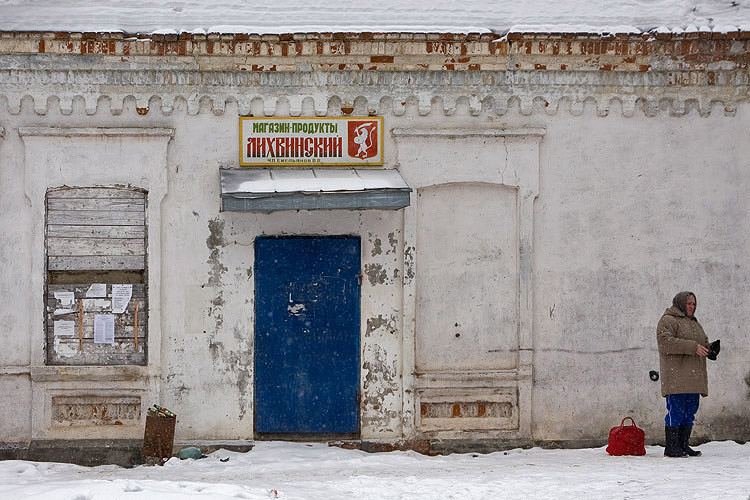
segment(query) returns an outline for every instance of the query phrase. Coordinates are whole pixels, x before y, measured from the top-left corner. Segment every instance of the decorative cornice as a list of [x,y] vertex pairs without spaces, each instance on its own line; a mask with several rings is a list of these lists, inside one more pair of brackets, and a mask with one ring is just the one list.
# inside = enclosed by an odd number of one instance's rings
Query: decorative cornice
[[148,137],[173,137],[175,130],[168,128],[156,128],[152,127],[144,128],[119,128],[115,127],[77,128],[47,127],[19,127],[18,132],[21,137],[28,136],[38,136],[47,137],[52,136],[75,137],[127,137],[131,136]]
[[750,95],[750,32],[617,35],[543,33],[524,34],[512,33],[502,38],[490,35],[364,33],[269,35],[128,35],[120,33],[66,33],[0,32],[0,100],[6,99],[9,112],[19,114],[24,98],[31,97],[36,114],[45,114],[53,100],[64,114],[72,113],[75,100],[83,99],[86,113],[93,114],[107,100],[113,114],[121,113],[128,100],[133,98],[139,115],[159,110],[167,115],[184,101],[191,115],[207,108],[220,115],[229,103],[237,103],[239,114],[259,113],[252,101],[262,100],[262,113],[273,116],[282,100],[292,116],[306,111],[321,115],[352,108],[359,113],[384,112],[387,105],[398,115],[414,104],[422,115],[439,109],[450,115],[461,106],[476,114],[483,110],[503,114],[516,105],[524,115],[538,111],[553,114],[561,108],[582,114],[586,101],[594,101],[599,114],[606,115],[614,108],[629,116],[641,109],[650,116],[666,111],[680,116],[694,107],[704,116],[718,103],[730,116]]
[[694,105],[703,116],[709,114],[713,105],[719,102],[730,115],[750,94],[750,73],[746,70],[618,72],[611,71],[399,71],[281,72],[207,71],[171,69],[30,69],[0,69],[0,98],[7,98],[9,113],[20,113],[22,99],[31,97],[37,114],[47,114],[50,97],[57,99],[62,114],[72,113],[74,99],[83,98],[86,113],[94,114],[103,98],[109,99],[112,113],[121,113],[127,99],[135,99],[138,114],[145,114],[157,107],[165,114],[171,113],[179,101],[187,102],[188,114],[197,114],[207,99],[213,113],[222,114],[228,103],[235,102],[241,115],[250,115],[253,100],[262,99],[265,115],[273,115],[280,100],[286,100],[291,115],[301,115],[304,100],[311,99],[316,115],[327,115],[330,105],[347,103],[365,113],[370,109],[380,113],[389,99],[396,114],[402,114],[408,105],[415,104],[420,114],[427,114],[440,105],[444,113],[452,115],[461,101],[465,101],[470,113],[478,113],[484,108],[502,114],[516,104],[523,114],[531,114],[535,107],[553,115],[561,106],[576,114],[581,113],[587,100],[594,100],[599,114],[606,115],[616,101],[623,114],[629,117],[639,108],[649,115],[655,115],[668,103],[670,112],[677,115],[684,114]]

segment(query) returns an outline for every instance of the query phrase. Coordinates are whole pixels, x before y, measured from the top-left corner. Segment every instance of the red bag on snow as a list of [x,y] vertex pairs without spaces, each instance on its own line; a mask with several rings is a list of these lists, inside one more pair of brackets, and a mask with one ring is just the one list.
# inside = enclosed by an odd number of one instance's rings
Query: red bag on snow
[[[608,446],[606,450],[609,454],[614,456],[631,455],[641,456],[646,454],[645,447],[645,434],[643,430],[638,427],[632,417],[626,417],[622,419],[620,426],[612,427],[609,434]],[[625,426],[625,421],[629,419],[632,423],[632,425]]]

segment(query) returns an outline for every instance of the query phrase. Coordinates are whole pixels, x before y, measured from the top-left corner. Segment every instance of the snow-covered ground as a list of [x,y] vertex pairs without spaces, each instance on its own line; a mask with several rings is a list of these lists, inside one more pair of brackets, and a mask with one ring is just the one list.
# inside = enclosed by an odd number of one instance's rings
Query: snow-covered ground
[[698,447],[703,453],[702,457],[675,459],[663,458],[663,447],[648,446],[644,457],[611,457],[604,448],[569,450],[518,449],[488,454],[460,454],[430,457],[411,452],[368,453],[316,444],[275,442],[258,442],[250,452],[238,453],[220,450],[198,460],[172,458],[163,466],[143,466],[124,468],[115,466],[83,467],[68,464],[15,461],[0,461],[0,499],[94,500],[263,499],[273,498],[314,500],[347,499],[634,499],[697,499],[750,500],[750,443],[742,445],[732,442],[711,442]]

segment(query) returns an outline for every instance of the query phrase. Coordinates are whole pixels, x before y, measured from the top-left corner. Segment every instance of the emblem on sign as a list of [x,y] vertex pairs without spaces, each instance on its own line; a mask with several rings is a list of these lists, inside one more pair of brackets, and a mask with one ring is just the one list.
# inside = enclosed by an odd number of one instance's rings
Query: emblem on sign
[[366,121],[350,121],[347,123],[348,127],[348,153],[350,157],[364,159],[375,157],[378,152],[378,142],[377,140],[379,135],[378,126],[380,122],[375,120],[368,120]]

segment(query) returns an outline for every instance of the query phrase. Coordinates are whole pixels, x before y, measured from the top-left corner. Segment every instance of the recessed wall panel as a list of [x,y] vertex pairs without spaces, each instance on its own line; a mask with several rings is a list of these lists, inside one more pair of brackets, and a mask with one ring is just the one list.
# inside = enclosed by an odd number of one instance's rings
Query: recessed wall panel
[[418,371],[509,369],[517,366],[518,328],[518,298],[517,190],[506,186],[474,183],[456,183],[423,188],[417,193],[417,238],[416,265],[417,287],[416,362]]

